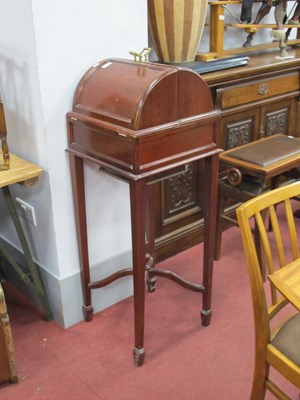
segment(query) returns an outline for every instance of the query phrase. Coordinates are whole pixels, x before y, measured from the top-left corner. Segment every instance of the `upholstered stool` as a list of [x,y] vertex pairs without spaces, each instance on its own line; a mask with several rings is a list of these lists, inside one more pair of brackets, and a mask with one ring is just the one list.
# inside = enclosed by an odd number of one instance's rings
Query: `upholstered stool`
[[[231,224],[238,225],[235,217],[235,209],[237,205],[261,194],[263,191],[276,188],[279,184],[279,177],[284,175],[293,177],[294,180],[300,178],[300,160],[300,138],[277,134],[267,138],[256,141],[225,151],[220,154],[220,168],[222,172],[222,176],[219,181],[218,208],[218,218],[215,257],[216,261],[220,258],[221,248],[221,238],[226,222]],[[232,205],[230,210],[225,213],[225,206],[229,199]]]

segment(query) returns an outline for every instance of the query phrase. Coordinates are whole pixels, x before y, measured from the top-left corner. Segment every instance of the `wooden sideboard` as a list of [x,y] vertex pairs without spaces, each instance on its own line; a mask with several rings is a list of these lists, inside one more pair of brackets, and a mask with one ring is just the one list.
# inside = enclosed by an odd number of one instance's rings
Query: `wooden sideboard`
[[[221,147],[225,149],[232,148],[275,133],[281,133],[300,137],[300,47],[288,49],[289,54],[295,57],[288,59],[278,59],[278,50],[265,51],[261,54],[249,54],[250,60],[248,65],[201,75],[209,86],[212,93],[216,108],[221,109]],[[202,172],[203,168],[202,162],[189,164],[185,173],[158,183],[156,189],[156,261],[160,261],[197,244],[203,239],[203,213],[202,209],[203,195],[201,191],[203,176]]]

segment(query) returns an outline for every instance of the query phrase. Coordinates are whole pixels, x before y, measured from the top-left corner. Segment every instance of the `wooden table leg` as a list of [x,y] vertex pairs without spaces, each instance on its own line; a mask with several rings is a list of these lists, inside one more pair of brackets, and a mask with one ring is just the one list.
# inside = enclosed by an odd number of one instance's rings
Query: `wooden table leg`
[[217,204],[218,178],[218,155],[213,156],[204,159],[204,235],[204,244],[203,267],[203,284],[205,289],[203,295],[202,301],[201,320],[203,325],[206,326],[210,323],[212,313],[211,308],[212,283],[213,273],[213,264],[215,245],[215,232],[216,224]]
[[7,205],[19,239],[27,265],[29,270],[30,276],[29,283],[26,279],[22,279],[22,277],[27,275],[23,273],[22,274],[22,270],[18,263],[13,259],[5,249],[4,246],[1,246],[1,254],[5,256],[8,261],[14,268],[19,275],[25,284],[32,283],[30,286],[33,288],[38,295],[44,311],[48,320],[52,322],[53,318],[48,301],[40,276],[39,272],[36,265],[33,260],[23,229],[16,210],[15,204],[13,200],[8,186],[2,187],[2,189]]
[[145,352],[144,347],[144,323],[145,301],[145,268],[147,260],[146,255],[146,195],[145,181],[141,180],[131,180],[130,185],[131,222],[132,236],[133,277],[134,295],[134,315],[135,337],[135,346],[133,352],[135,365],[139,366],[143,365]]
[[74,155],[69,153],[72,183],[74,206],[78,246],[82,280],[84,304],[82,308],[83,310],[85,321],[91,321],[93,317],[93,308],[91,302],[91,289],[89,288],[90,278],[90,274],[88,250],[87,228],[86,215],[86,207],[84,183],[84,166],[83,159]]

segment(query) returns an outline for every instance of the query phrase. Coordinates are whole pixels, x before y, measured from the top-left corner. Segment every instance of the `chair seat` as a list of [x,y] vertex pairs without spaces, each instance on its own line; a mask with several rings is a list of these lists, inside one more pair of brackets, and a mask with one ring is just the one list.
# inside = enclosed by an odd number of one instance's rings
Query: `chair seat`
[[297,365],[300,366],[300,313],[299,313],[289,319],[283,326],[276,335],[272,341],[273,346],[282,353]]

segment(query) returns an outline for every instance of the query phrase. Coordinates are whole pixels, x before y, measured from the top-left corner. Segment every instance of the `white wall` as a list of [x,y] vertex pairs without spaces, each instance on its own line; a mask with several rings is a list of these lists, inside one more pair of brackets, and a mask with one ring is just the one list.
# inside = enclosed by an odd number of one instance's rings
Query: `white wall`
[[[140,50],[147,45],[147,16],[146,3],[139,0],[115,0],[111,2],[92,0],[85,2],[78,0],[53,0],[49,2],[38,0],[0,0],[0,86],[6,114],[10,151],[39,164],[43,167],[44,173],[39,183],[30,189],[14,186],[12,192],[33,205],[36,211],[38,224],[37,228],[23,221],[23,226],[29,237],[34,257],[44,271],[58,283],[72,276],[78,276],[79,269],[68,159],[66,152],[67,140],[65,114],[71,110],[72,98],[78,81],[88,68],[98,61],[108,57],[129,58],[128,50]],[[90,243],[90,261],[93,266],[131,249],[131,243],[129,224],[128,186],[101,174],[94,166],[86,165],[88,215]],[[1,237],[18,247],[18,243],[4,207],[1,207]],[[63,324],[68,325],[64,311],[54,310],[55,315]],[[64,301],[69,303],[71,298],[75,306],[74,294],[80,299],[81,294],[69,288],[70,292]],[[47,289],[51,291],[50,283],[46,282]],[[68,306],[62,299],[61,307]]]
[[[23,221],[23,225],[28,237],[34,258],[40,266],[55,317],[63,326],[68,326],[82,318],[81,308],[82,302],[68,158],[65,150],[67,146],[66,113],[71,110],[72,99],[77,83],[88,68],[98,61],[108,57],[129,58],[128,50],[140,50],[147,45],[147,0],[114,0],[109,2],[102,0],[9,0],[0,0],[0,89],[4,103],[9,135],[8,142],[11,151],[42,166],[44,172],[39,182],[32,188],[26,188],[16,185],[12,187],[12,195],[20,197],[35,207],[38,225],[35,227]],[[128,186],[104,175],[93,165],[86,164],[88,221],[90,245],[90,260],[95,278],[119,268],[118,263],[130,264],[130,250],[131,246]],[[129,295],[132,289],[130,277],[92,294],[96,312]],[[0,236],[15,247],[19,245],[1,196],[0,199]],[[226,45],[230,46],[243,43],[245,35],[227,34]],[[205,30],[200,49],[208,48],[208,29]]]

